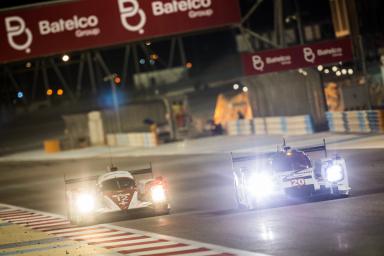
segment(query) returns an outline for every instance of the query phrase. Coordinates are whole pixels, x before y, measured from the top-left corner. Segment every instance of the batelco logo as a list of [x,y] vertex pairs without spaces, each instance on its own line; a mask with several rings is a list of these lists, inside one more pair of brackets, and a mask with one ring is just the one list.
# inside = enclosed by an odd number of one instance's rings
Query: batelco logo
[[[174,0],[170,1],[151,1],[152,16],[158,17],[166,15],[170,15],[180,13],[186,13],[190,19],[194,19],[199,18],[212,16],[214,12],[210,7],[212,6],[212,0]],[[138,0],[118,0],[118,3],[120,14],[121,23],[126,30],[132,32],[138,32],[142,35],[144,32],[144,26],[146,25],[147,19],[146,13],[140,7]],[[132,19],[138,20],[135,24],[131,24],[129,20]]]
[[[144,33],[144,29],[143,29],[146,23],[146,16],[143,10],[139,8],[139,4],[137,0],[118,0],[121,22],[125,29],[132,32],[138,32],[142,35]],[[133,25],[129,23],[128,19],[135,17],[137,15],[139,15],[139,21],[137,24]]]
[[[26,23],[25,22],[21,17],[17,16],[11,16],[5,18],[5,25],[7,33],[7,37],[9,45],[14,49],[20,51],[26,51],[24,52],[29,53],[31,52],[30,47],[32,43],[33,37],[31,31],[26,27]],[[24,34],[25,34],[26,38],[24,43],[19,43],[15,41],[15,37],[18,37]]]
[[303,48],[304,58],[307,62],[314,63],[316,56],[312,48],[308,47],[305,47]]
[[256,55],[252,57],[253,66],[255,70],[259,71],[263,71],[264,70],[264,66],[265,64],[261,57],[258,55]]

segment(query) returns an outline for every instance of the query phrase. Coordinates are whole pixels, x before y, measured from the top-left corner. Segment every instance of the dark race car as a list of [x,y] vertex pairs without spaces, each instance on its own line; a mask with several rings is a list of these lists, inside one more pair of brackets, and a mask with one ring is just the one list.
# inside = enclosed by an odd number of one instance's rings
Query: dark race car
[[[294,149],[285,145],[279,150],[275,152],[237,156],[232,155],[233,172],[237,203],[240,208],[245,208],[252,209],[265,204],[276,198],[307,198],[321,195],[348,196],[350,190],[345,160],[339,156],[329,157],[327,155],[326,145],[324,140],[324,145],[299,149]],[[311,159],[307,153],[319,151],[325,151],[325,156],[317,160]]]

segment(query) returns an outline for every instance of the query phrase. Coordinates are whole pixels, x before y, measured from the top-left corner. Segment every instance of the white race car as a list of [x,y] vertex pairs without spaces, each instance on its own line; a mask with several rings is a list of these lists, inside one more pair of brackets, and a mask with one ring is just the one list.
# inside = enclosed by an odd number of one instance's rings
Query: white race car
[[[274,199],[287,197],[290,198],[306,198],[321,195],[348,196],[350,189],[347,170],[345,160],[339,156],[328,157],[325,141],[324,144],[320,146],[297,149],[292,149],[284,144],[280,150],[271,153],[253,154],[238,156],[231,154],[235,189],[237,202],[239,208],[253,209],[263,205],[269,204]],[[317,160],[310,159],[308,153],[324,151],[325,156]]]
[[119,212],[133,213],[136,215],[145,214],[160,215],[169,213],[170,209],[168,201],[168,194],[167,183],[163,177],[153,178],[152,168],[146,169],[127,171],[129,170],[119,170],[115,167],[111,167],[108,173],[98,176],[94,176],[71,179],[65,179],[65,188],[68,217],[71,222],[77,224],[91,224],[103,215],[110,213]]

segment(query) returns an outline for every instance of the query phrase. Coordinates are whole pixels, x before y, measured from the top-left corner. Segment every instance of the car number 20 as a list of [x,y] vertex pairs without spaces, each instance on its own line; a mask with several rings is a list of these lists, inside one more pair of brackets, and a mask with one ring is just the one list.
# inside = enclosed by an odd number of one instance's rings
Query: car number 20
[[304,186],[305,184],[305,180],[303,179],[295,179],[291,180],[291,185],[294,186]]

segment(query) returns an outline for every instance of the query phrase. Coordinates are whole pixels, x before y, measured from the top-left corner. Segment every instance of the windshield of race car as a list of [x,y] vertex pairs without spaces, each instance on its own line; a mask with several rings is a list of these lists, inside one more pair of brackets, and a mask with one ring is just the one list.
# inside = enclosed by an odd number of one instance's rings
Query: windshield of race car
[[279,172],[294,171],[300,171],[311,167],[312,166],[310,161],[307,155],[302,152],[298,151],[290,151],[288,152],[280,152],[275,155],[271,160],[271,165],[272,169]]
[[133,188],[135,185],[135,183],[133,179],[127,178],[120,178],[116,179],[113,179],[104,181],[102,184],[102,190],[105,191],[113,191],[120,190],[128,188]]

